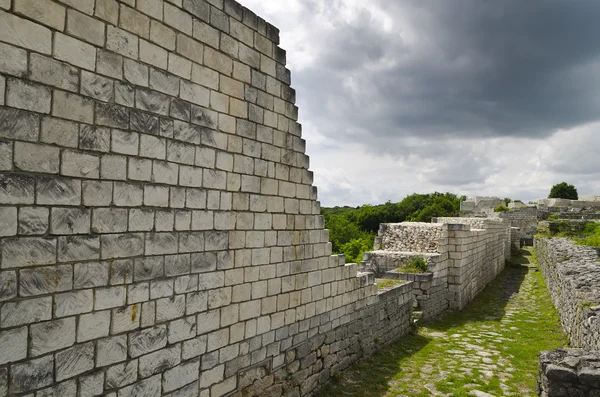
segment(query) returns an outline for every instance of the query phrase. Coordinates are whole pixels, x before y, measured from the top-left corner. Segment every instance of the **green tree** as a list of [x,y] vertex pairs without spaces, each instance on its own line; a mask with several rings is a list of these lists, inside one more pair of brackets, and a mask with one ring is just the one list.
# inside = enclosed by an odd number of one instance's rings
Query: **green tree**
[[508,198],[504,198],[503,201],[505,202],[505,206],[508,207],[508,206],[512,201],[512,199]]
[[557,184],[552,187],[548,198],[558,198],[574,200],[578,200],[578,193],[576,188],[572,185],[565,182],[560,182],[562,183]]
[[373,249],[373,241],[366,238],[362,238],[360,239],[354,239],[345,244],[341,246],[341,250],[345,255],[346,263],[360,263],[364,252],[367,252]]

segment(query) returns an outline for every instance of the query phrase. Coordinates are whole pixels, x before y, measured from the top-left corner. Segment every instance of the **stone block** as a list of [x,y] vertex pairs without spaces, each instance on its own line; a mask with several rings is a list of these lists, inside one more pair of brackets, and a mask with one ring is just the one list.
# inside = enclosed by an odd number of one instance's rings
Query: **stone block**
[[11,374],[9,386],[9,391],[12,393],[23,393],[51,385],[53,383],[54,369],[54,360],[52,354],[44,357],[13,365],[11,368]]
[[96,124],[116,128],[127,129],[129,125],[129,109],[118,105],[110,104],[99,103],[97,102],[95,107],[96,119]]
[[94,9],[94,0],[64,0],[62,2],[85,13],[89,15],[93,15]]
[[143,188],[140,186],[126,183],[116,182],[114,185],[114,204],[118,206],[125,206],[130,207],[141,206],[143,201]]
[[118,334],[123,332],[135,330],[135,329],[139,328],[140,318],[139,312],[141,307],[138,303],[133,305],[117,308],[112,310],[111,334]]
[[17,217],[17,207],[0,207],[0,237],[15,236],[17,233],[17,224],[18,226]]
[[103,50],[99,49],[97,53],[96,68],[97,73],[101,74],[118,79],[122,79],[123,73],[123,57],[120,55],[113,52]]
[[67,15],[67,32],[72,35],[97,46],[103,47],[105,43],[105,24],[97,19],[88,16],[72,9],[69,9]]
[[50,117],[46,117],[42,119],[41,128],[40,140],[45,143],[56,144],[65,147],[78,147],[78,141],[79,129],[77,124],[72,122],[62,120]]
[[59,238],[59,246],[58,253],[59,261],[73,261],[92,260],[99,259],[99,255],[100,249],[99,250],[100,239],[96,236],[68,236]]
[[174,28],[188,35],[188,36],[192,36],[193,30],[193,26],[192,19],[191,15],[180,9],[165,2],[164,7],[164,23],[169,26]]
[[197,41],[189,37],[182,34],[177,34],[177,53],[197,63],[202,64],[203,62],[204,46]]
[[160,350],[141,357],[139,359],[139,370],[141,378],[146,378],[155,374],[161,373],[166,369],[172,368],[181,362],[181,345],[177,344],[165,349]]
[[203,0],[183,0],[183,8],[198,18],[208,23],[210,16],[210,4]]
[[146,185],[144,188],[144,205],[148,206],[163,207],[168,207],[169,203],[169,190],[167,187],[159,186],[153,186]]
[[74,264],[74,287],[77,289],[99,287],[108,285],[109,275],[109,267],[107,262],[90,262],[92,263]]
[[79,388],[80,392],[79,397],[91,397],[101,395],[103,391],[104,377],[104,372],[97,372],[83,377],[79,378]]
[[113,258],[128,257],[140,255],[143,253],[143,235],[139,234],[121,234],[105,235],[101,236],[102,248],[101,257],[104,259]]
[[127,209],[115,208],[101,208],[93,210],[92,225],[92,232],[97,233],[119,233],[127,231],[127,224],[128,216]]
[[106,48],[111,51],[115,52],[129,58],[136,59],[138,58],[138,37],[121,29],[109,25],[107,28],[107,39]]
[[167,343],[167,330],[165,325],[162,325],[133,333],[129,335],[129,353],[131,357],[138,357],[142,355],[147,354],[165,347]]
[[52,44],[51,42],[52,34],[50,30],[38,24],[0,10],[0,41],[16,45],[31,50],[45,54],[50,55],[52,51]]
[[[20,296],[26,297],[47,294],[73,289],[72,276],[72,267],[69,265],[62,266],[44,267],[32,269],[25,269],[20,271],[20,275],[19,290]],[[52,279],[52,283],[47,281]]]
[[112,24],[113,25],[117,25],[118,21],[119,11],[119,5],[116,0],[96,0],[95,5],[95,10],[94,15]]
[[154,91],[142,88],[136,88],[136,108],[154,113],[157,113],[166,116],[169,114],[170,98],[164,94]]
[[226,55],[214,50],[210,47],[206,47],[204,53],[204,65],[209,67],[219,72],[228,76],[231,76],[233,69],[233,61]]
[[112,203],[113,191],[113,185],[111,182],[89,181],[82,181],[82,194],[83,204],[89,207],[108,206]]
[[140,209],[133,209],[129,211],[129,231],[151,231],[153,227],[154,223],[154,211],[150,210]]
[[91,71],[95,71],[96,49],[91,45],[76,39],[56,32],[54,42],[54,57],[68,63]]
[[56,354],[56,378],[58,382],[75,376],[90,370],[94,368],[94,346],[92,342],[81,344],[60,352]]
[[114,97],[114,85],[112,80],[102,77],[102,76],[84,71],[82,71],[81,86],[81,94],[106,102],[110,102]]
[[101,178],[104,179],[125,180],[127,176],[127,160],[125,156],[120,156],[106,155],[101,157]]
[[[157,69],[150,69],[150,87],[153,89],[172,96],[179,96],[179,78],[175,76]],[[187,118],[189,121],[189,104],[188,107],[188,114]]]
[[138,396],[151,397],[161,397],[161,377],[162,376],[158,375],[153,377],[140,381],[130,386],[128,386],[119,390],[119,397],[134,397]]
[[51,90],[47,87],[16,79],[9,78],[7,82],[7,97],[6,101],[7,105],[17,108],[42,113],[50,113],[51,105]]
[[99,157],[75,151],[66,150],[62,152],[61,173],[62,175],[83,178],[99,178],[100,166],[100,161]]
[[102,367],[124,361],[127,359],[127,336],[124,335],[102,339],[97,342],[97,366]]
[[4,331],[0,331],[0,365],[21,360],[27,357],[27,327],[23,327],[19,328]]
[[43,205],[80,205],[81,201],[81,182],[77,180],[72,180],[50,177],[38,178],[37,185],[37,203]]
[[31,325],[30,331],[31,337],[31,355],[35,357],[44,354],[71,346],[75,343],[75,317],[68,318],[35,324]]
[[180,365],[164,372],[163,392],[169,392],[178,389],[197,380],[199,376],[199,360],[195,360]]
[[43,297],[45,298],[40,298],[24,300],[13,302],[7,302],[2,306],[2,310],[0,313],[0,325],[2,328],[6,328],[43,321],[50,320],[52,312],[52,297]]
[[145,15],[132,8],[128,7],[121,3],[120,12],[120,22],[119,26],[124,29],[136,35],[147,39],[149,38],[150,24],[150,19]]
[[81,125],[80,130],[80,141],[79,145],[80,149],[92,150],[96,151],[107,152],[110,150],[110,130],[107,128],[97,127],[89,125]]
[[176,42],[176,35],[174,31],[168,27],[157,21],[152,20],[150,30],[150,40],[160,46],[172,51],[175,50]]
[[173,53],[169,53],[168,66],[168,71],[183,78],[188,80],[191,78],[192,62],[189,60]]
[[22,49],[6,44],[0,42],[0,72],[20,77],[27,75],[27,52]]
[[54,90],[53,95],[53,101],[52,114],[58,117],[91,124],[93,123],[94,113],[93,101],[84,97],[62,91]]

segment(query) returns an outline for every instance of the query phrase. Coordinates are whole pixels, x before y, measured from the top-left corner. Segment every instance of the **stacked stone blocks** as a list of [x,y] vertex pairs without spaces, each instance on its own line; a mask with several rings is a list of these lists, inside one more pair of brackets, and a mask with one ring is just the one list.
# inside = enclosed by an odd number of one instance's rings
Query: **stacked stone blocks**
[[[372,348],[379,335],[400,336],[408,328],[409,294],[403,289],[381,294],[340,257],[332,256],[310,171],[284,51],[279,48],[278,30],[232,0],[0,0],[0,396],[190,396],[215,397],[280,385],[290,395],[310,393],[325,381],[331,368],[343,368],[360,356],[360,344]],[[294,355],[300,346],[309,346],[321,364],[295,370]],[[257,367],[270,369],[250,385],[243,375]],[[364,321],[382,315],[384,308],[389,315],[375,329]],[[273,372],[287,364],[292,365],[285,374]]]

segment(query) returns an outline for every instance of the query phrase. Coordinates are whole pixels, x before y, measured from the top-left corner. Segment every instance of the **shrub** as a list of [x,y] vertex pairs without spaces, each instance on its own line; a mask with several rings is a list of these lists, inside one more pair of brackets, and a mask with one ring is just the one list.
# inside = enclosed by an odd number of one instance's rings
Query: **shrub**
[[396,270],[404,273],[423,273],[428,271],[428,265],[426,261],[421,257],[412,257],[408,263],[401,267]]
[[494,208],[494,212],[506,212],[511,211],[507,207],[503,205],[499,205],[498,207]]
[[401,285],[406,283],[406,281],[402,280],[384,279],[382,279],[376,282],[377,286],[379,289],[386,288],[394,287],[398,285]]

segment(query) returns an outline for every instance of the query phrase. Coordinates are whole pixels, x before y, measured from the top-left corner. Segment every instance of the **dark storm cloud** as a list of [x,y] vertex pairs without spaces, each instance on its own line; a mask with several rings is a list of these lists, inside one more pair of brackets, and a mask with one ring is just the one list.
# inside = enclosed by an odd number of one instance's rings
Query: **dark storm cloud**
[[317,61],[308,68],[294,73],[295,84],[299,89],[300,106],[319,127],[321,132],[331,138],[344,137],[367,143],[389,152],[402,152],[402,147],[391,144],[393,139],[401,140],[411,137],[434,141],[440,138],[462,138],[507,136],[546,137],[558,130],[600,119],[600,29],[600,1],[523,1],[439,0],[435,1],[375,0],[394,21],[391,31],[383,29],[380,22],[366,11],[349,21],[334,19],[339,2],[325,3],[319,12],[330,13],[334,28],[317,43],[321,48]]

